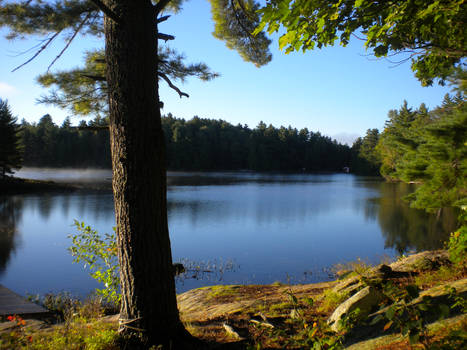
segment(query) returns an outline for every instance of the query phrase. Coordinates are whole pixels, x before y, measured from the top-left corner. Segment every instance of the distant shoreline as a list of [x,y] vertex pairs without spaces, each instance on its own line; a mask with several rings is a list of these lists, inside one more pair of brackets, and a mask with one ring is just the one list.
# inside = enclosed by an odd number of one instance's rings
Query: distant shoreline
[[73,192],[79,190],[85,189],[102,191],[103,190],[111,190],[111,188],[100,186],[100,187],[87,184],[62,183],[46,180],[29,179],[13,177],[7,177],[4,179],[0,179],[0,195],[7,195],[18,194],[33,193],[56,192]]

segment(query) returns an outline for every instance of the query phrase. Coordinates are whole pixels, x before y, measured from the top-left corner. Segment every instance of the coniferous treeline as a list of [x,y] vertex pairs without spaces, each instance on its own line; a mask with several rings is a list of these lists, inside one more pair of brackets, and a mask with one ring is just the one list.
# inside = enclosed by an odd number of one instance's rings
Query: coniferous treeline
[[[89,167],[110,168],[111,164],[110,158],[109,133],[106,127],[97,131],[77,128],[72,126],[69,118],[66,118],[60,127],[53,123],[51,116],[47,114],[42,117],[38,123],[31,124],[23,120],[22,123],[22,139],[24,151],[23,161],[23,166],[48,167]],[[106,125],[104,120],[97,118],[88,123],[81,121],[79,127],[95,126],[104,126]]]
[[[175,170],[236,170],[247,169],[261,171],[341,171],[345,167],[351,167],[351,152],[350,147],[340,144],[328,137],[305,129],[298,130],[289,126],[277,128],[262,122],[254,129],[239,124],[235,126],[225,121],[195,117],[189,121],[169,115],[162,118],[162,126],[165,134],[168,169]],[[109,168],[111,164],[108,132],[105,128],[106,123],[104,119],[97,118],[89,122],[81,121],[79,127],[72,127],[68,117],[60,127],[54,124],[50,115],[44,115],[37,124],[30,124],[23,120],[24,166],[74,167],[102,167]]]
[[358,161],[354,165],[361,165],[370,170],[379,171],[384,178],[389,181],[400,181],[419,184],[415,192],[408,197],[412,206],[431,212],[440,212],[441,208],[452,207],[461,208],[467,206],[467,106],[465,102],[465,89],[452,96],[446,95],[441,106],[431,111],[423,104],[417,109],[410,108],[406,102],[397,110],[391,110],[388,114],[389,118],[382,133],[375,129],[368,130],[367,135],[357,140],[352,147],[353,156],[357,155]]

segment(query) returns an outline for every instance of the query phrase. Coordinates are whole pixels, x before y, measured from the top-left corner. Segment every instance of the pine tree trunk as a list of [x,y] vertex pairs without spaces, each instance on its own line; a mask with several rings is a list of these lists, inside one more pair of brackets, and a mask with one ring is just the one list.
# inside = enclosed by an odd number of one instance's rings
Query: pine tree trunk
[[157,56],[157,33],[156,14],[150,0],[109,0],[105,3],[123,21],[118,23],[106,16],[105,25],[107,72],[109,95],[110,129],[115,207],[117,230],[117,243],[120,267],[122,296],[120,330],[123,334],[130,337],[142,335],[152,344],[167,343],[185,330],[180,321],[177,307],[167,220],[165,148],[158,103]]

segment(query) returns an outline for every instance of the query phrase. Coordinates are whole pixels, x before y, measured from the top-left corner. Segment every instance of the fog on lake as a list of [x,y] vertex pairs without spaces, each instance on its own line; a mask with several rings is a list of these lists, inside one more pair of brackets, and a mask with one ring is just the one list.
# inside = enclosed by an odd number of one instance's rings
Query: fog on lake
[[[360,258],[370,263],[376,263],[386,257],[392,258],[407,251],[440,248],[455,226],[455,215],[446,211],[438,218],[410,208],[401,197],[413,190],[409,185],[383,182],[380,178],[362,177],[346,174],[264,174],[249,172],[241,173],[176,173],[168,175],[168,218],[174,261],[205,267],[211,271],[201,275],[186,274],[184,278],[177,278],[177,291],[181,292],[192,288],[213,284],[253,283],[260,284],[278,281],[286,283],[305,283],[329,280],[329,268],[336,263],[343,263]],[[71,243],[68,235],[75,232],[73,220],[83,221],[102,233],[111,231],[114,224],[113,200],[111,191],[91,191],[81,190],[73,193],[55,193],[0,196],[0,283],[22,295],[52,292],[68,291],[75,295],[85,296],[97,286],[81,265],[71,263],[73,259],[67,250]],[[111,171],[102,170],[85,172],[25,169],[18,176],[76,182],[83,178],[89,182],[97,177],[98,181],[110,184]]]

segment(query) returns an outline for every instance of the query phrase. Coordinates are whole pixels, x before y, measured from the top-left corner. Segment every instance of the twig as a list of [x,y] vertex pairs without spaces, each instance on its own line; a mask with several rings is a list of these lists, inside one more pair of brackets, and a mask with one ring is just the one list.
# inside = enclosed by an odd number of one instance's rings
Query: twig
[[13,72],[24,66],[29,63],[34,59],[42,52],[46,49],[49,44],[58,36],[61,31],[62,30],[58,31],[51,37],[47,40],[45,44],[41,46],[41,47],[32,57],[22,64],[13,69],[12,72]]
[[188,98],[189,96],[188,94],[183,92],[171,82],[169,78],[163,73],[159,72],[158,75],[164,79],[170,87],[176,91],[179,95],[181,99],[184,95],[185,96]]
[[67,42],[63,49],[60,52],[49,65],[47,69],[48,72],[50,69],[56,61],[60,58],[70,45],[83,26],[90,16],[91,13],[88,13],[87,15],[79,25],[77,29],[75,31],[72,36]]

